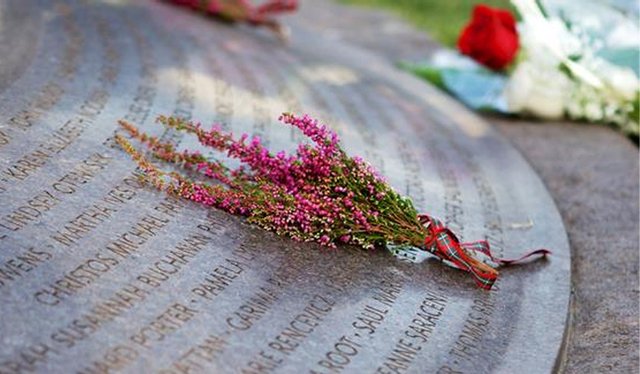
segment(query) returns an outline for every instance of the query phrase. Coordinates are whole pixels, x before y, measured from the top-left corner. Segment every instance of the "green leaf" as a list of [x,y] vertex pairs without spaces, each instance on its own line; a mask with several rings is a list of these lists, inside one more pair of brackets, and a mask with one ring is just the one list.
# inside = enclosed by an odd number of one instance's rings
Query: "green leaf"
[[442,69],[432,66],[424,64],[420,65],[416,65],[403,62],[399,63],[399,67],[412,73],[424,79],[432,84],[437,87],[443,90],[447,90],[442,77]]
[[502,95],[507,79],[503,74],[498,73],[482,68],[471,68],[467,69],[445,68],[436,67],[428,64],[415,64],[403,63],[399,65],[405,69],[424,79],[442,89],[450,93],[472,109],[479,110],[503,112],[507,112],[505,103]]

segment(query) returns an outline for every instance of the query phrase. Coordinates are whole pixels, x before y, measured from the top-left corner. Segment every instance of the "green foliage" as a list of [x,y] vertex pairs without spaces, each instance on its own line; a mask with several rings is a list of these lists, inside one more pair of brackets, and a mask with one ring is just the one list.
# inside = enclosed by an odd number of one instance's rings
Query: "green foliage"
[[474,5],[479,3],[483,3],[490,6],[508,9],[514,14],[516,13],[508,0],[486,0],[482,1],[474,0],[337,0],[340,2],[350,4],[372,7],[378,7],[388,9],[393,11],[405,18],[421,29],[426,31],[439,42],[450,47],[455,46],[458,37],[463,27],[469,19]]
[[444,81],[442,74],[443,69],[431,66],[425,64],[421,65],[416,65],[402,62],[398,64],[399,67],[412,73],[424,79],[432,84],[437,87],[443,90],[447,90],[447,87]]

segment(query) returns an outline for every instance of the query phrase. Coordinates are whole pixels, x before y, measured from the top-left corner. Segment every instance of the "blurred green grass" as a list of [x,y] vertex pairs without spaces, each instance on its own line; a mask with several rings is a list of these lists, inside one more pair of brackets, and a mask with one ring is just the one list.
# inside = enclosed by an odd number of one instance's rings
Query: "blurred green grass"
[[485,0],[481,1],[465,0],[337,0],[342,3],[362,6],[382,8],[390,10],[398,14],[411,22],[419,28],[426,31],[437,41],[446,46],[452,47],[455,46],[458,36],[461,31],[463,26],[469,21],[474,4],[483,3],[490,6],[508,9],[515,13],[508,0]]

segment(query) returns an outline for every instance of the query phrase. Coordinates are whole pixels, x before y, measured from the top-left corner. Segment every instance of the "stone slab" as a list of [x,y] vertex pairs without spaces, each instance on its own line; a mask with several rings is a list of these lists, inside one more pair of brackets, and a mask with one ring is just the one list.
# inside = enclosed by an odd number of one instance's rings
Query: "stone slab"
[[[571,243],[572,253],[572,307],[566,343],[558,371],[569,373],[602,372],[640,373],[639,282],[638,268],[639,242],[639,166],[638,147],[614,129],[594,124],[506,119],[494,116],[484,116],[485,120],[492,124],[518,148],[544,181],[560,211]],[[341,6],[330,1],[307,1],[302,13],[320,21],[319,29],[331,30],[331,37],[351,43],[371,51],[393,63],[400,61],[423,61],[440,47],[426,34],[407,25],[405,21],[386,12],[367,8]],[[339,13],[342,17],[331,17]]]
[[566,373],[606,372],[640,373],[639,278],[639,231],[638,217],[640,197],[638,185],[640,181],[638,147],[614,130],[597,125],[568,123],[516,123],[512,121],[494,120],[499,130],[513,141],[540,174],[553,196],[563,217],[572,247],[572,300],[570,331],[563,368]]
[[[11,65],[0,96],[0,298],[3,314],[0,324],[0,372],[98,372],[106,368],[123,372],[320,372],[548,372],[553,370],[562,344],[569,297],[570,258],[567,238],[557,209],[539,178],[522,157],[486,123],[440,93],[396,69],[381,57],[316,31],[304,14],[290,18],[295,38],[285,46],[264,30],[224,25],[160,2],[16,2],[2,8],[3,18],[34,23],[36,37],[23,39],[19,28],[8,28],[3,40],[30,44]],[[166,197],[138,183],[133,162],[111,142],[118,119],[125,118],[148,131],[185,146],[195,146],[194,140],[153,125],[155,115],[171,114],[219,122],[232,129],[262,135],[273,147],[292,148],[300,136],[274,122],[281,111],[309,112],[338,130],[349,152],[361,154],[385,174],[397,189],[412,197],[420,209],[445,219],[464,239],[489,238],[498,256],[512,257],[529,248],[548,247],[555,252],[550,260],[506,270],[493,292],[477,290],[468,275],[432,261],[418,265],[400,263],[382,251],[366,252],[349,247],[331,252],[310,244],[297,244],[246,225],[238,218]]]

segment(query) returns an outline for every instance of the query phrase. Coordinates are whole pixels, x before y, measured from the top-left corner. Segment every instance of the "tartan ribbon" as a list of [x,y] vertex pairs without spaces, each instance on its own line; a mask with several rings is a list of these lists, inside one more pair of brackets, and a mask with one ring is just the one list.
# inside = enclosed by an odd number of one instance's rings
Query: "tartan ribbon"
[[418,215],[420,221],[428,231],[424,241],[424,249],[436,256],[451,266],[471,273],[478,286],[489,291],[497,279],[498,273],[493,266],[489,266],[486,262],[482,261],[482,257],[487,258],[498,266],[505,266],[515,264],[529,257],[536,255],[540,255],[545,256],[551,252],[545,249],[540,249],[529,252],[517,259],[504,259],[496,258],[492,255],[488,241],[484,240],[464,243],[460,242],[456,235],[439,220],[427,215]]

